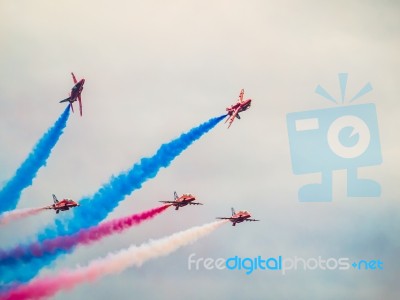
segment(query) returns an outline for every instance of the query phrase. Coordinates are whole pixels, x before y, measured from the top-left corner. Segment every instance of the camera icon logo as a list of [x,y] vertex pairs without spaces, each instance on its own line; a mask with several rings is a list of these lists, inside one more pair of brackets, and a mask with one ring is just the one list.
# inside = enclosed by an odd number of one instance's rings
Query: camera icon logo
[[[321,172],[321,183],[309,184],[299,188],[299,201],[323,202],[332,201],[332,171],[337,170],[347,169],[347,195],[351,197],[378,197],[381,193],[381,186],[376,182],[369,179],[360,179],[357,175],[357,168],[382,164],[382,158],[376,110],[374,103],[335,107],[331,108],[291,113],[287,114],[287,124],[293,173],[297,175]],[[339,77],[343,104],[347,80],[347,74],[341,73]],[[372,90],[372,86],[368,83],[349,101],[350,103]],[[335,103],[340,103],[321,87],[317,86],[316,92],[325,98]]]

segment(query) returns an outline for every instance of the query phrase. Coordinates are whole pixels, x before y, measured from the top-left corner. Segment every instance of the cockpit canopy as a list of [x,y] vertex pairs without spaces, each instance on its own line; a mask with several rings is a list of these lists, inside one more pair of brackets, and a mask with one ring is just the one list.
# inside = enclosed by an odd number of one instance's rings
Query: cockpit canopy
[[249,212],[245,210],[241,210],[243,211],[238,211],[237,214],[242,215],[249,215]]

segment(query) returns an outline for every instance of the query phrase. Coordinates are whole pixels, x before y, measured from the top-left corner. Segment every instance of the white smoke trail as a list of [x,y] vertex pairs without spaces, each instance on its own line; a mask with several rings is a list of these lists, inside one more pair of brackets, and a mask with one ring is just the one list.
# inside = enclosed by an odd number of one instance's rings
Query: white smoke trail
[[3,213],[0,217],[0,225],[4,225],[16,220],[19,219],[38,214],[40,212],[46,208],[29,208],[27,209],[19,209]]
[[85,267],[79,267],[74,270],[69,270],[63,271],[57,275],[50,277],[36,279],[25,285],[21,285],[5,294],[0,294],[0,298],[5,299],[36,299],[51,296],[63,289],[70,289],[82,282],[95,280],[105,275],[118,273],[132,266],[140,266],[148,260],[167,255],[180,248],[194,242],[200,238],[209,234],[226,222],[226,220],[221,220],[188,229],[157,240],[152,240],[139,246],[132,245],[130,247],[108,255],[104,258],[94,260]]

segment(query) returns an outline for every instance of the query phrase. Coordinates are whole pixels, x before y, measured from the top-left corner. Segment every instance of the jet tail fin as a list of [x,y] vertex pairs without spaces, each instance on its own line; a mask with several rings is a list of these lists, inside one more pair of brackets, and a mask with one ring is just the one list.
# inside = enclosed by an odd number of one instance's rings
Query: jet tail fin
[[55,204],[59,202],[57,198],[54,194],[52,194],[53,198],[53,200]]
[[235,214],[235,211],[233,207],[231,208],[232,216]]

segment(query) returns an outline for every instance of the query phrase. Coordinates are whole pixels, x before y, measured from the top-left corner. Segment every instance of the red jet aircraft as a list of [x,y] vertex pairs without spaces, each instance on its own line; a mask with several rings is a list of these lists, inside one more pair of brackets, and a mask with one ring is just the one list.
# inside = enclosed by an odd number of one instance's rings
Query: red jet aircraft
[[82,79],[78,82],[74,74],[75,73],[71,73],[73,80],[73,81],[75,84],[73,88],[71,90],[70,97],[60,101],[60,103],[67,102],[71,103],[70,104],[71,109],[74,113],[73,105],[73,101],[74,102],[78,100],[79,104],[80,114],[82,117],[82,106],[81,95],[83,88],[84,82],[85,84],[85,79]]
[[70,199],[64,199],[60,201],[57,198],[53,193],[53,198],[54,204],[49,206],[45,207],[45,209],[52,209],[56,210],[57,215],[61,209],[61,211],[69,210],[69,208],[72,208],[80,205],[74,201]]
[[179,198],[176,192],[174,192],[174,201],[160,201],[158,202],[173,204],[171,205],[175,206],[175,210],[178,210],[180,206],[181,207],[188,205],[203,205],[202,203],[194,202],[192,202],[196,199],[195,196],[194,196],[190,194],[184,194],[181,196]]
[[239,113],[245,111],[250,108],[252,99],[243,100],[244,93],[244,89],[242,89],[239,96],[237,103],[227,108],[226,109],[228,116],[229,116],[225,122],[229,121],[229,124],[228,129],[236,118],[240,119],[240,117]]
[[259,221],[261,220],[251,219],[250,218],[251,216],[249,212],[247,211],[239,211],[236,213],[234,209],[235,208],[231,208],[232,212],[232,216],[230,217],[220,217],[216,218],[219,219],[230,220],[233,224],[231,225],[235,227],[236,223],[240,223],[244,221]]

